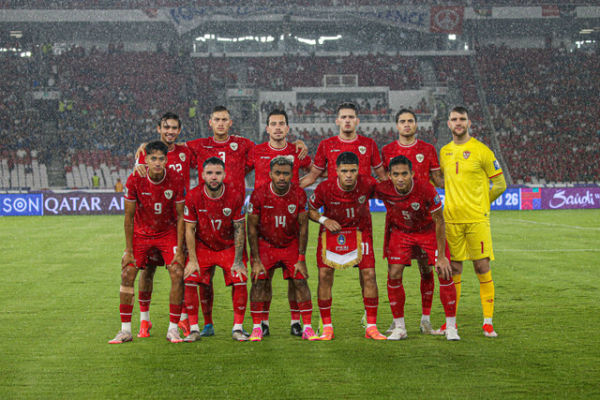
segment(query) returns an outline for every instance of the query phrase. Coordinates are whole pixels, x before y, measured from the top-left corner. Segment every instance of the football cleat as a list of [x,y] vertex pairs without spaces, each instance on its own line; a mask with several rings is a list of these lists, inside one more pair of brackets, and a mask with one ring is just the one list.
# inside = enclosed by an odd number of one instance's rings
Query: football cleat
[[200,341],[201,339],[201,335],[199,331],[192,331],[182,340],[185,342],[193,342]]
[[484,334],[487,337],[493,338],[498,336],[498,335],[495,331],[492,324],[484,324],[482,327]]
[[115,337],[115,338],[109,341],[108,343],[111,344],[121,344],[127,342],[131,342],[133,339],[131,332],[123,331],[119,331]]
[[302,331],[302,327],[300,323],[295,323],[291,325],[290,334],[294,336],[301,336],[303,335]]
[[422,320],[420,323],[420,332],[423,334],[433,334],[433,329],[430,321],[428,320]]
[[203,328],[200,334],[202,337],[214,336],[215,334],[213,324],[206,324]]
[[396,327],[387,338],[389,340],[403,340],[407,338],[407,332],[405,328],[400,327]]
[[317,335],[316,334],[312,328],[313,327],[306,327],[303,332],[302,337],[303,340],[316,341],[320,340],[319,336]]
[[177,328],[171,328],[173,329],[169,329],[166,336],[166,340],[172,343],[179,343],[183,342],[183,340],[180,336],[179,331]]
[[269,325],[265,323],[264,324],[264,320],[263,322],[261,322],[262,335],[263,337],[268,336],[270,336],[270,332]]
[[460,339],[456,328],[454,327],[447,327],[445,331],[445,336],[448,341],[459,341]]
[[262,341],[263,333],[263,332],[261,327],[255,327],[257,328],[253,328],[252,332],[249,338],[250,341]]
[[376,340],[387,340],[387,337],[381,334],[378,330],[376,326],[372,326],[368,328],[367,327],[365,334],[365,338]]
[[232,339],[238,341],[242,342],[248,340],[248,337],[246,333],[242,330],[234,330],[232,333]]
[[190,335],[191,331],[190,328],[189,319],[184,319],[186,320],[180,320],[178,323],[178,329],[179,327],[182,331],[182,335],[186,337]]
[[145,338],[150,336],[149,332],[152,327],[152,323],[150,321],[142,320],[140,325],[140,329],[138,334],[137,335],[138,338]]
[[319,340],[324,341],[329,341],[333,339],[334,337],[333,327],[329,326],[325,327],[323,327],[323,332],[319,338]]
[[445,323],[438,329],[432,330],[431,334],[434,335],[445,335],[446,327],[446,323]]
[[385,334],[389,334],[388,335],[392,333],[395,327],[395,323],[393,320],[390,326],[385,332]]

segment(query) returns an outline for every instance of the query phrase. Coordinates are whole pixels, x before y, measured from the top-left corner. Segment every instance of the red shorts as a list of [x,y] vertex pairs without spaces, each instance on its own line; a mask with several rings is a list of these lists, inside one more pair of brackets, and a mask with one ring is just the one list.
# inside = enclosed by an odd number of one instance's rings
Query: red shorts
[[[372,237],[370,233],[362,232],[362,259],[358,267],[360,269],[368,269],[375,268],[375,259],[373,251],[373,246]],[[322,246],[319,233],[319,237],[317,249],[317,264],[318,268],[331,268],[331,267],[322,262]]]
[[[195,272],[188,277],[184,282],[195,282],[207,285],[211,285],[211,274],[213,266],[218,266],[222,268],[224,277],[225,285],[229,286],[233,284],[243,283],[247,281],[246,277],[242,275],[236,276],[232,275],[231,268],[235,258],[235,246],[219,251],[215,251],[197,246],[196,249],[196,254],[201,272]],[[244,252],[243,261],[245,266],[247,263],[247,257],[246,252]]]
[[[166,265],[161,254],[159,250],[153,248],[147,258],[147,261],[145,266],[140,268],[145,270],[145,267],[151,267],[164,266]],[[187,259],[187,254],[188,256],[185,240],[183,243],[184,253],[184,255]]]
[[[396,264],[411,265],[411,259],[428,259],[428,265],[435,265],[436,260],[437,242],[435,231],[420,233],[408,233],[397,230],[392,230],[389,234],[388,248],[384,252],[390,264]],[[446,242],[445,255],[450,260],[450,251]]]
[[[284,279],[307,279],[299,272],[294,275],[295,264],[297,263],[299,246],[298,241],[294,241],[287,247],[281,248],[275,247],[268,242],[260,239],[258,241],[259,253],[260,259],[267,271],[281,267],[282,269]],[[256,278],[261,279],[267,279],[269,275],[262,273]]]
[[167,265],[171,265],[177,249],[177,233],[175,232],[156,238],[152,238],[140,236],[134,234],[133,241],[133,251],[136,264],[139,269],[144,269],[148,266]]

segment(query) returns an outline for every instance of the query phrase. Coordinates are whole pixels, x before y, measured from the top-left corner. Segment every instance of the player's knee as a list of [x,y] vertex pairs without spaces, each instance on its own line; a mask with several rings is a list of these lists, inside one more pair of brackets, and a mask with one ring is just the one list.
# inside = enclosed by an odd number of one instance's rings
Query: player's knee
[[169,271],[171,279],[174,282],[183,282],[183,278],[184,272],[182,267],[178,264],[173,264],[175,265],[170,266]]
[[394,280],[398,279],[402,279],[403,275],[403,271],[405,267],[404,265],[396,264],[392,264],[394,265],[389,265],[388,270],[388,279],[394,279]]
[[361,270],[361,275],[365,284],[373,284],[376,282],[376,278],[375,269],[373,268],[368,268],[370,269],[365,269]]
[[490,259],[488,258],[483,258],[485,259],[475,260],[473,261],[473,265],[476,273],[478,274],[482,274],[487,273],[490,269]]
[[290,280],[293,284],[296,289],[299,290],[303,290],[307,288],[308,286],[307,281],[304,279],[292,279],[294,280]]
[[130,265],[122,269],[121,274],[121,285],[124,286],[129,286],[133,287],[134,285],[135,278],[137,273],[137,269]]

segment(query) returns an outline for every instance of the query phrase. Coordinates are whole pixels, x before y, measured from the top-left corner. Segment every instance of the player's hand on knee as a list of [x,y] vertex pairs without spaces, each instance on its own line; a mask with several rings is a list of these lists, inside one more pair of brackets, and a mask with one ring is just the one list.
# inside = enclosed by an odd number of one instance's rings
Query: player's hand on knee
[[294,278],[299,273],[305,278],[303,279],[307,279],[309,278],[307,270],[306,262],[304,261],[299,261],[295,264],[294,269]]
[[323,224],[330,232],[335,233],[339,232],[342,228],[340,224],[336,221],[332,219],[327,219]]
[[185,257],[182,250],[177,249],[175,255],[171,264],[172,265],[178,264],[179,266],[183,267],[185,263]]
[[266,269],[260,260],[256,259],[253,259],[251,263],[252,269],[251,274],[253,282],[257,281],[260,274],[265,274],[267,273]]
[[125,250],[121,262],[121,268],[124,269],[128,266],[130,265],[134,267],[136,266],[135,259],[131,250]]
[[231,268],[231,272],[234,277],[239,277],[243,276],[247,278],[248,275],[247,270],[243,263],[238,261],[239,262],[234,262]]
[[441,255],[436,261],[435,267],[438,274],[440,276],[444,279],[447,280],[451,279],[452,275],[452,269],[450,265],[450,263],[446,257],[442,256]]
[[184,279],[186,279],[195,272],[199,272],[199,266],[197,260],[193,260],[195,261],[189,260],[184,270]]

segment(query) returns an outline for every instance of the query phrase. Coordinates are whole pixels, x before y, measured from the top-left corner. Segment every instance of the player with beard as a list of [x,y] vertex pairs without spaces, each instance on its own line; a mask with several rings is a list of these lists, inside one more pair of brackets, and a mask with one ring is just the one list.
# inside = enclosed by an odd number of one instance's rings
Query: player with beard
[[[202,177],[203,183],[190,191],[186,198],[184,215],[186,230],[186,240],[189,256],[184,275],[185,281],[211,285],[214,266],[222,267],[226,286],[232,286],[232,295],[234,318],[232,339],[245,342],[248,338],[243,329],[243,323],[247,301],[247,273],[245,255],[245,221],[242,212],[244,196],[236,191],[234,187],[224,183],[226,176],[224,163],[220,158],[212,157],[204,161],[202,168]],[[198,307],[188,308],[191,333],[183,339],[188,342],[198,341],[201,337],[198,321]]]

